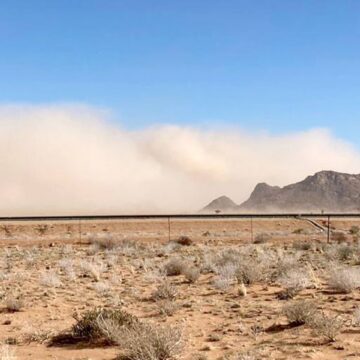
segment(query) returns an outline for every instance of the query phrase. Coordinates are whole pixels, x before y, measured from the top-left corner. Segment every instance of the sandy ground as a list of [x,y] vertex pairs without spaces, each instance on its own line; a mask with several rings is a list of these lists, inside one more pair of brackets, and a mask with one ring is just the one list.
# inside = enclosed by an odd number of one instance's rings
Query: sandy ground
[[[4,355],[6,351],[14,352],[14,359],[115,359],[122,350],[119,346],[98,347],[88,344],[48,347],[51,337],[69,329],[75,322],[73,316],[98,306],[109,308],[121,308],[145,321],[160,326],[173,325],[182,329],[184,344],[178,358],[187,359],[360,359],[360,327],[356,320],[355,312],[360,303],[359,281],[347,294],[335,289],[331,281],[331,271],[336,268],[352,269],[359,272],[360,252],[357,235],[350,233],[351,226],[360,226],[356,219],[332,221],[333,235],[341,233],[341,238],[333,236],[331,244],[326,245],[327,234],[305,220],[256,220],[251,224],[248,220],[190,221],[173,221],[170,225],[170,244],[168,221],[119,221],[51,223],[42,224],[32,223],[3,223],[1,228],[0,271],[0,326],[1,360],[13,359]],[[329,316],[339,316],[341,327],[334,341],[329,341],[319,330],[308,324],[293,326],[283,312],[283,307],[297,300],[312,301],[318,314],[323,312]],[[284,258],[289,268],[300,274],[306,274],[308,280],[292,299],[280,300],[278,295],[288,287],[282,279],[288,275],[284,267]],[[247,263],[253,264],[254,273],[259,268],[262,275],[246,285],[247,295],[241,296],[238,283],[231,273],[231,265]],[[195,283],[189,283],[183,275],[167,276],[163,271],[166,264],[174,259],[183,261],[185,267],[197,268],[202,273]],[[150,299],[153,293],[164,281],[172,285],[177,294],[175,300],[161,301]],[[19,298],[23,302],[20,311],[10,312],[7,303],[12,298]],[[174,243],[183,234],[192,240],[191,246],[181,246]],[[172,314],[162,314],[170,302],[174,310]],[[89,263],[95,268],[97,275],[88,274]],[[98,243],[111,245],[111,249],[99,249]]]

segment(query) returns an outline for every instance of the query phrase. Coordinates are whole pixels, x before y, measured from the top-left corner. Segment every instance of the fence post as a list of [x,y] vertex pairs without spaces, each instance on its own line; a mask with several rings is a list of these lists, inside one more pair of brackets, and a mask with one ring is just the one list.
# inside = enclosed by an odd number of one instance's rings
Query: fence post
[[330,215],[328,215],[328,225],[327,238],[327,242],[330,243]]
[[168,240],[170,243],[171,239],[171,230],[170,219],[170,215],[168,218]]
[[251,229],[251,243],[255,242],[254,241],[253,232],[253,218],[251,215],[250,219]]

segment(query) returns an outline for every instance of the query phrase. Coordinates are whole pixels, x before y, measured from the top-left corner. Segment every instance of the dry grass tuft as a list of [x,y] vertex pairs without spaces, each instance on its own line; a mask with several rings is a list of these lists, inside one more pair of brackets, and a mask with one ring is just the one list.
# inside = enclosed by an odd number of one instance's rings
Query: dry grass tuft
[[350,293],[357,288],[360,287],[360,270],[352,268],[336,268],[330,270],[328,283],[331,288],[340,293]]
[[17,358],[15,354],[15,350],[10,348],[10,346],[8,345],[2,345],[0,348],[0,360],[16,360]]
[[164,267],[164,270],[167,276],[176,276],[181,275],[188,266],[185,261],[179,258],[173,258],[167,262]]
[[263,244],[269,242],[272,238],[272,236],[270,234],[266,233],[261,233],[256,235],[254,240],[254,244]]
[[332,316],[330,315],[326,315],[324,312],[317,314],[308,320],[307,324],[314,330],[314,334],[325,337],[324,338],[328,341],[333,343],[336,339],[337,336],[341,331],[345,321],[337,315]]
[[22,310],[24,306],[24,301],[23,297],[19,295],[18,296],[12,295],[14,294],[9,294],[5,299],[5,309],[9,312],[18,312]]
[[105,330],[102,325],[103,325],[104,321],[110,322],[118,327],[127,326],[131,326],[139,321],[135,316],[134,316],[120,309],[95,308],[95,309],[87,311],[80,316],[76,314],[74,316],[76,322],[69,331],[53,337],[49,345],[54,345],[84,342],[89,342],[93,344],[113,344],[113,340]]
[[158,287],[152,294],[151,299],[156,301],[159,300],[175,300],[177,296],[177,289],[168,281],[163,281]]
[[163,360],[174,359],[181,351],[183,344],[182,330],[177,327],[163,326],[158,326],[151,324],[139,323],[133,326],[120,328],[114,336],[118,345],[125,350],[125,355],[122,359],[133,360]]
[[195,267],[189,267],[183,270],[183,275],[184,275],[186,280],[190,283],[194,283],[199,279],[200,275],[200,270]]
[[90,238],[90,244],[94,246],[100,250],[111,250],[116,248],[119,244],[111,233],[107,233],[102,236],[99,236]]
[[283,307],[282,312],[287,318],[290,323],[296,325],[302,325],[306,323],[313,318],[316,312],[316,308],[315,304],[311,301],[299,300],[286,305]]

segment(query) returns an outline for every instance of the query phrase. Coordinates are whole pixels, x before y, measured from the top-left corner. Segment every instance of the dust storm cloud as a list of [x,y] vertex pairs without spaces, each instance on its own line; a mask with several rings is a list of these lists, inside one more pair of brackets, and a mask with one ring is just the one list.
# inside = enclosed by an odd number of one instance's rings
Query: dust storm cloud
[[35,215],[136,213],[195,212],[215,197],[225,194],[238,203],[246,200],[256,183],[265,181],[272,185],[283,185],[297,181],[319,170],[333,170],[354,173],[360,172],[360,153],[350,144],[337,138],[325,129],[311,129],[307,131],[278,136],[262,133],[248,133],[238,129],[201,129],[177,125],[161,125],[134,131],[127,130],[114,122],[106,111],[86,106],[4,106],[0,107],[0,215]]

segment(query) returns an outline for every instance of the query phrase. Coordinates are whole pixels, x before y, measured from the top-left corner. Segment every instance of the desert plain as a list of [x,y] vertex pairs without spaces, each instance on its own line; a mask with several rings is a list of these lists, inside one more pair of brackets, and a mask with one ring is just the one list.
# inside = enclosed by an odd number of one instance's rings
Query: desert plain
[[[158,360],[175,359],[195,360],[312,359],[360,359],[360,219],[346,218],[333,219],[329,225],[326,219],[315,219],[316,224],[306,219],[179,219],[166,219],[29,222],[4,222],[0,225],[0,359],[44,359],[71,360],[100,359]],[[326,236],[330,224],[330,243]]]

